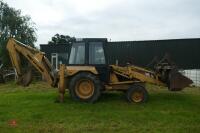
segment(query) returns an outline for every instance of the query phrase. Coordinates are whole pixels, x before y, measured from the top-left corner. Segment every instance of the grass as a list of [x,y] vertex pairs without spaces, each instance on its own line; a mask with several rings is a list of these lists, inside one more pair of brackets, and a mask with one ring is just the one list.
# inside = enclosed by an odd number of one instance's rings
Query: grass
[[[12,83],[0,85],[0,133],[31,133],[29,132],[38,133],[65,133],[63,132],[72,133],[91,133],[95,132],[99,133],[108,132],[114,133],[118,132],[127,133],[155,133],[159,132],[166,133],[196,133],[200,131],[200,88],[188,88],[180,92],[170,92],[163,88],[147,85],[150,95],[148,103],[142,104],[130,104],[126,102],[123,93],[110,92],[102,95],[101,99],[96,104],[89,104],[76,102],[71,99],[67,92],[65,99],[65,103],[58,103],[54,102],[57,97],[57,90],[49,87],[44,82],[38,82],[30,85],[29,87],[25,88],[18,86]],[[16,121],[15,127],[9,124],[12,120]]]

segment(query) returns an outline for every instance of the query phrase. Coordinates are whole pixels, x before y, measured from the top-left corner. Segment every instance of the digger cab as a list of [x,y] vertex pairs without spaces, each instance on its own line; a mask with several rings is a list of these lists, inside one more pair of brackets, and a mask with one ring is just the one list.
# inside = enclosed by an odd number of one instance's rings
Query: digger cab
[[107,43],[107,39],[105,38],[83,38],[85,39],[80,39],[74,43],[72,44],[71,51],[69,59],[69,66],[94,66],[96,69],[99,75],[100,80],[105,82],[109,82],[109,67],[106,56],[105,48]]

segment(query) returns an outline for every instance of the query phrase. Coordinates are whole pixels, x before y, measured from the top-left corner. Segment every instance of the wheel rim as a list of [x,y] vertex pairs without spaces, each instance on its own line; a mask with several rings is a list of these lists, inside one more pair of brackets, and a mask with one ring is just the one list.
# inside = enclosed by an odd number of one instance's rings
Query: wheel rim
[[144,96],[142,92],[136,91],[138,92],[133,92],[131,97],[133,102],[140,103],[138,102],[142,102]]
[[83,99],[87,99],[91,97],[94,93],[94,85],[92,81],[85,79],[78,81],[75,87],[75,91],[78,97]]

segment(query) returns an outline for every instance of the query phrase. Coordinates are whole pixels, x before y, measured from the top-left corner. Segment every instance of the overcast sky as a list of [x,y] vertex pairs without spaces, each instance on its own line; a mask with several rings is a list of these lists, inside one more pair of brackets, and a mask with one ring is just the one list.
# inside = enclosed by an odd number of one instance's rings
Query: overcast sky
[[161,39],[184,38],[200,38],[200,0],[3,0],[13,7],[17,9],[21,9],[23,15],[29,15],[36,24],[37,32],[38,39],[37,44],[46,44],[51,38],[56,33],[73,36],[80,38],[89,37],[105,37],[111,39],[112,41],[127,40],[148,40]]

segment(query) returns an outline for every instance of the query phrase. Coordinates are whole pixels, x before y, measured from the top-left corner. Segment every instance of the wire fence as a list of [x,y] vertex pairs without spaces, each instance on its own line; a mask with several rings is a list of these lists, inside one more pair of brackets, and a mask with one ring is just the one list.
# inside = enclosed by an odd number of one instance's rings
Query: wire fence
[[186,70],[182,71],[182,74],[189,78],[193,81],[193,85],[199,87],[200,87],[200,69],[194,69],[190,70]]

